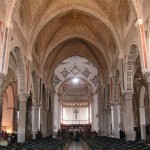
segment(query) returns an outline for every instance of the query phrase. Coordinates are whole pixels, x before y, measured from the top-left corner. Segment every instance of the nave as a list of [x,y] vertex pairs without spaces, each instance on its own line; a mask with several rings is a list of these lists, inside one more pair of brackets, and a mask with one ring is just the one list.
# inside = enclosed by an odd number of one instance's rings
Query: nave
[[67,137],[61,138],[63,139],[58,138],[54,138],[56,139],[50,137],[38,139],[31,140],[23,143],[9,143],[8,146],[0,146],[0,150],[150,150],[150,146],[148,146],[146,142],[142,141],[128,141],[124,139],[119,139],[111,137],[101,136],[87,136],[89,137],[84,137],[79,139],[81,140],[77,141]]
[[[21,146],[28,147],[34,146],[43,148],[59,146],[57,140],[53,141],[46,138],[51,135],[58,134],[60,130],[78,129],[82,131],[96,132],[100,137],[107,137],[106,141],[112,138],[120,138],[119,134],[120,130],[124,131],[124,138],[129,141],[142,140],[150,143],[150,8],[150,0],[49,0],[0,0],[0,130],[2,142],[9,142],[9,138],[14,132],[17,136],[16,141],[18,142],[15,146]],[[42,141],[37,142],[36,137],[37,129],[41,132],[40,136]],[[104,142],[100,143],[98,138],[98,147],[105,147]],[[96,146],[91,143],[87,141],[92,148]],[[126,143],[125,144],[133,145],[137,143]],[[111,148],[115,145],[110,145]]]
[[69,145],[67,150],[85,150],[85,146],[84,148],[83,145],[80,143],[82,142],[71,142],[70,145]]

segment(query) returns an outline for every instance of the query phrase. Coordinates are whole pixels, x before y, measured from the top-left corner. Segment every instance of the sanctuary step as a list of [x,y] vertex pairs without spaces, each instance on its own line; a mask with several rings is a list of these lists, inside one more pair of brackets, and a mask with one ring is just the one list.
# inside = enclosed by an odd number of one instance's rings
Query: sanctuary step
[[81,143],[82,142],[78,142],[75,141],[71,142],[67,150],[85,150],[85,149]]

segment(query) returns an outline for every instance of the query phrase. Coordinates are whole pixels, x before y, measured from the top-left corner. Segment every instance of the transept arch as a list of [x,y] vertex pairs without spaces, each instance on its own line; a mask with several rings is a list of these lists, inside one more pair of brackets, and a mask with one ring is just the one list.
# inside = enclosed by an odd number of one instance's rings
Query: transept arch
[[[57,41],[56,41],[53,43],[52,44],[48,49],[50,50],[46,52],[45,56],[47,59],[50,52],[51,51],[57,47],[57,45],[58,45],[66,41],[75,37],[78,37],[79,39],[83,39],[87,41],[88,41],[94,45],[98,48],[103,50],[104,49],[102,45],[100,44],[102,43],[97,42],[93,39],[85,35],[76,33],[71,34],[65,35],[61,38],[59,38],[59,42]],[[105,66],[106,64],[105,68],[108,68],[108,75],[111,71],[110,60],[108,58],[107,56],[106,58],[105,51],[102,51],[102,53],[105,58],[104,62],[105,61],[106,61]],[[103,79],[104,76],[104,72],[101,71],[103,70],[98,69],[98,70],[100,73]],[[45,65],[47,60],[46,59],[42,59],[45,61],[42,63],[42,67],[40,68],[44,68],[44,64]],[[49,71],[48,76],[50,77],[52,74],[52,70],[54,69],[53,67],[51,71]],[[60,62],[64,60],[65,59],[67,58],[63,58],[62,60],[62,57]],[[94,56],[98,58],[97,59],[99,59],[97,55]],[[102,84],[102,79],[101,82]],[[83,55],[82,57],[84,57]],[[94,60],[96,61],[96,59]],[[102,65],[101,67],[103,67]],[[85,57],[86,59],[86,56]]]
[[54,49],[59,45],[65,41],[66,41],[68,40],[77,37],[75,38],[84,39],[86,41],[88,41],[101,50],[102,53],[104,57],[108,68],[108,72],[111,72],[110,66],[109,63],[110,65],[110,60],[108,58],[105,53],[104,48],[101,43],[94,39],[88,35],[74,32],[75,33],[69,34],[66,35],[66,34],[59,38],[59,42],[58,40],[53,42],[53,43],[49,45],[45,54],[45,59],[43,59],[42,66],[41,68],[44,68],[45,63],[48,57],[48,56],[52,51]]

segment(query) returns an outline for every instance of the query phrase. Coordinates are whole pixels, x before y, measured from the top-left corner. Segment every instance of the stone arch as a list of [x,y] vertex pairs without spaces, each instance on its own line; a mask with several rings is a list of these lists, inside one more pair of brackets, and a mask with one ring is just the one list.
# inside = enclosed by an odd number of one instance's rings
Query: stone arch
[[18,94],[25,93],[26,93],[26,87],[27,89],[26,84],[26,72],[24,59],[22,54],[19,48],[20,47],[15,47],[12,52],[13,52],[14,55],[16,59],[17,65],[17,69],[18,83]]
[[57,17],[59,17],[67,14],[73,11],[76,11],[81,13],[86,14],[86,15],[101,21],[102,22],[109,28],[114,37],[117,47],[117,49],[121,52],[119,53],[123,53],[121,51],[123,50],[122,46],[121,46],[119,38],[119,34],[115,29],[111,22],[107,19],[106,18],[108,17],[106,17],[100,13],[97,12],[91,9],[84,7],[86,6],[73,5],[69,5],[71,6],[67,6],[61,9],[59,9],[53,13],[49,15],[50,16],[44,18],[39,25],[33,32],[34,32],[31,37],[32,38],[31,41],[30,45],[31,47],[31,51],[33,46],[35,41],[36,41],[36,37],[37,37],[39,33],[46,24],[53,19]]
[[137,46],[133,44],[134,45],[131,45],[130,49],[127,56],[126,62],[125,77],[125,84],[126,82],[125,87],[125,91],[128,91],[133,92],[133,78],[134,74],[133,76],[134,68],[134,63],[136,52]]
[[3,103],[2,118],[2,128],[4,127],[7,132],[10,133],[14,130],[18,129],[16,127],[16,122],[14,122],[18,120],[17,119],[16,112],[13,110],[16,110],[15,106],[15,102],[16,100],[14,88],[12,84],[9,84],[5,90],[5,92],[3,96]]
[[[41,68],[43,69],[47,58],[48,58],[48,56],[55,47],[60,44],[64,42],[65,41],[66,41],[75,37],[78,37],[79,38],[87,41],[94,45],[96,47],[100,49],[101,49],[101,51],[105,59],[106,63],[106,64],[108,68],[109,74],[111,71],[111,66],[109,64],[111,63],[108,61],[108,57],[107,57],[103,47],[101,43],[97,42],[96,40],[91,37],[88,36],[84,34],[78,33],[72,33],[71,35],[69,34],[66,35],[66,34],[63,36],[58,39],[60,40],[58,40],[53,43],[51,44],[53,45],[49,45],[47,49],[48,49],[46,52],[44,57],[46,58],[45,60],[44,58],[42,64]],[[102,72],[101,73],[102,75]]]
[[14,14],[19,6],[22,0],[13,0],[8,2],[6,3],[8,4],[6,4],[9,11],[7,11],[8,13],[6,15],[6,20],[7,26],[10,25],[11,21],[12,23],[12,18]]
[[[22,1],[23,0],[12,0],[12,1],[7,3],[9,10],[6,16],[6,21],[10,23],[12,21],[12,17],[13,15],[16,11]],[[135,0],[132,0],[130,4],[132,4],[135,9],[136,15],[139,16],[140,19],[139,13],[140,11],[138,7],[137,9],[137,5]],[[37,30],[39,30],[45,25],[39,25],[39,29]],[[68,6],[74,8],[75,10],[75,5],[71,6]],[[51,17],[50,15],[50,18],[54,16],[54,15],[53,13]],[[81,5],[79,8],[82,7]],[[47,17],[46,20],[48,20]],[[36,29],[35,32],[36,34]],[[64,9],[66,9],[65,7]],[[37,33],[39,33],[38,31]]]
[[138,0],[132,0],[132,3],[134,7],[136,15],[137,15],[137,18],[143,19],[142,8],[142,3]]
[[120,74],[118,69],[117,68],[114,80],[114,102],[118,102],[119,98],[119,74]]
[[38,76],[34,70],[32,73],[32,75],[33,89],[34,95],[34,99],[32,99],[36,102],[38,102]]
[[[73,79],[73,77],[70,77],[68,78],[62,82],[58,88],[56,89],[56,93],[62,94],[64,84],[68,82],[68,81]],[[80,77],[81,80],[86,83],[89,87],[90,92],[93,93],[93,88],[91,84],[86,80],[85,79]],[[75,86],[70,86],[70,88],[73,87]]]

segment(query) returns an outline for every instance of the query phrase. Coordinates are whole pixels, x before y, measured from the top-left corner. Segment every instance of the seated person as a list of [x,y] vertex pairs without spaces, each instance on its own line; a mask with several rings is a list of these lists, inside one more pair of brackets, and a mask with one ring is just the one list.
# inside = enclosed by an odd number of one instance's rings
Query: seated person
[[35,134],[37,140],[38,139],[42,138],[42,134],[40,130],[38,128]]
[[13,131],[13,133],[11,135],[11,143],[16,143],[17,141],[17,135],[15,131]]

